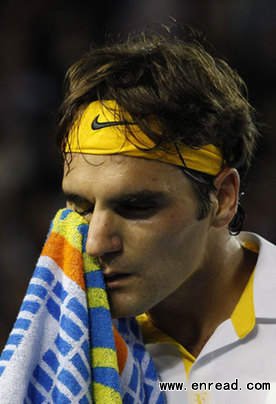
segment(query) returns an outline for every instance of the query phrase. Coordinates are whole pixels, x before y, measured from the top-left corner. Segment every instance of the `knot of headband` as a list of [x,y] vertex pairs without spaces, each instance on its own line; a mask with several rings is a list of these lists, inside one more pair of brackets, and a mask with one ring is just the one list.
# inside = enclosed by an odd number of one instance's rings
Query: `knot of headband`
[[[122,154],[127,156],[138,157],[155,160],[183,167],[183,159],[186,167],[201,172],[212,175],[217,175],[220,171],[223,164],[223,160],[221,152],[216,146],[209,144],[197,149],[192,148],[185,145],[180,145],[178,149],[162,150],[154,147],[153,141],[143,132],[139,126],[131,122],[131,117],[126,113],[124,113],[124,119],[120,119],[120,108],[116,102],[112,100],[106,101],[95,101],[89,104],[80,117],[73,125],[68,137],[66,152],[101,155]],[[126,138],[126,125],[131,123],[131,133],[133,136],[133,142],[128,135]]]

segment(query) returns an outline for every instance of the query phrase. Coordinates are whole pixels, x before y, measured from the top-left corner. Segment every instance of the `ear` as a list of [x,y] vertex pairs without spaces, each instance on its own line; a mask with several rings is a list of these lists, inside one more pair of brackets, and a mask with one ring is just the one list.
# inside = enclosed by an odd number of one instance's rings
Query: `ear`
[[215,179],[214,184],[217,190],[215,194],[215,198],[216,202],[214,206],[216,206],[214,212],[212,223],[214,227],[221,227],[225,226],[229,224],[236,213],[238,205],[239,198],[240,178],[237,169],[227,167],[219,173]]

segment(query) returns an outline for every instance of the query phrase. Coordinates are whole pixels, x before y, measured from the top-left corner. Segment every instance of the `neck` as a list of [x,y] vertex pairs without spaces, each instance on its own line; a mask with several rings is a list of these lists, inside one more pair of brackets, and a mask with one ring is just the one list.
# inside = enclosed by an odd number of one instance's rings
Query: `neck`
[[186,281],[184,282],[178,290],[149,311],[150,317],[153,323],[160,329],[183,345],[191,353],[195,356],[197,356],[218,325],[230,317],[239,299],[253,269],[256,261],[256,255],[243,248],[235,237],[225,235],[224,238],[215,238],[221,242],[216,242],[208,246],[209,253],[201,267]]

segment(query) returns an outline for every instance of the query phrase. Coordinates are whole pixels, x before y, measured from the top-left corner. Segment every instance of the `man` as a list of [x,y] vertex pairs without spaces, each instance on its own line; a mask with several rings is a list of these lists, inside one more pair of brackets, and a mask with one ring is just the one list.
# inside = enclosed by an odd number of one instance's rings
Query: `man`
[[142,330],[145,342],[163,382],[183,382],[178,391],[166,391],[168,403],[261,403],[276,402],[272,391],[276,381],[276,338],[274,294],[276,290],[276,279],[273,273],[276,257],[275,247],[260,237],[247,233],[237,236],[242,226],[242,210],[239,204],[240,184],[244,184],[254,150],[257,133],[252,109],[245,96],[246,90],[242,79],[222,60],[211,56],[191,33],[179,37],[167,34],[144,34],[122,43],[92,50],[69,69],[66,79],[66,93],[61,112],[59,131],[59,143],[65,158],[63,186],[68,206],[87,219],[89,225],[86,252],[96,258],[103,269],[113,318],[136,316]]

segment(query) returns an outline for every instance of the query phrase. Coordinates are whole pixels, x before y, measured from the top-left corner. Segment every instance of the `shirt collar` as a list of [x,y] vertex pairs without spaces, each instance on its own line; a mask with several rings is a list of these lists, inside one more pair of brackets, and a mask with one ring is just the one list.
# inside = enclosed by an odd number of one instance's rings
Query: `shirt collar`
[[275,298],[276,284],[276,246],[263,238],[253,233],[242,232],[239,237],[242,243],[252,243],[259,249],[258,257],[254,273],[253,295],[255,314],[257,320],[263,319],[276,321],[276,302]]

